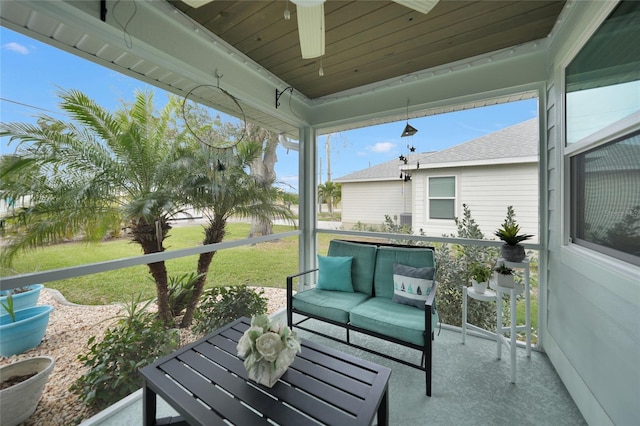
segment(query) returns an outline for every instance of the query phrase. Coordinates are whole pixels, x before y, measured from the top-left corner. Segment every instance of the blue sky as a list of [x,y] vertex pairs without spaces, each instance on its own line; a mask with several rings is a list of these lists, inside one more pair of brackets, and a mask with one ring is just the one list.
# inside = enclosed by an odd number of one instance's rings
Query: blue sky
[[[134,90],[151,88],[156,92],[155,99],[158,110],[164,105],[167,98],[165,92],[161,90],[7,29],[0,26],[0,122],[33,121],[33,117],[42,113],[53,114],[59,111],[56,93],[61,89],[74,89],[81,90],[105,108],[113,110],[123,102],[133,99]],[[330,136],[331,156],[331,177],[335,179],[353,172],[397,158],[402,153],[407,154],[407,144],[415,146],[418,152],[441,150],[521,122],[537,116],[537,99],[529,100],[409,120],[410,124],[419,130],[413,137],[400,138],[405,125],[404,121],[338,133]],[[297,188],[297,152],[279,149],[276,170],[279,180]],[[327,163],[325,143],[327,137],[322,135],[319,139],[319,155],[321,159],[322,183],[326,180]],[[14,148],[3,141],[0,147],[0,153],[4,154],[12,152]]]

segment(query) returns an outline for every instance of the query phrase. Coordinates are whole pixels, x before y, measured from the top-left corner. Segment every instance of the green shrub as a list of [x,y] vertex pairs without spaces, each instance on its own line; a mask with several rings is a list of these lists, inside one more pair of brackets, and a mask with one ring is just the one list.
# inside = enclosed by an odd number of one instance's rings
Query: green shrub
[[381,232],[381,230],[378,226],[369,224],[363,224],[363,223],[359,221],[354,225],[352,226],[351,230],[355,231],[366,232]]
[[216,330],[220,327],[243,316],[250,317],[256,315],[266,314],[267,310],[267,299],[263,297],[264,291],[257,292],[249,288],[245,285],[222,287],[214,287],[206,290],[203,295],[202,300],[194,315],[194,320],[192,330],[195,334],[204,335]]
[[[470,286],[470,279],[473,264],[492,264],[498,256],[498,249],[494,247],[486,247],[470,245],[438,244],[436,248],[438,291],[438,312],[443,323],[460,326],[462,322],[462,286]],[[467,321],[482,328],[490,330],[495,329],[496,321],[495,304],[483,302],[469,298],[467,308]],[[473,239],[484,239],[484,235],[472,217],[470,208],[466,204],[462,204],[464,210],[462,218],[456,218],[457,234],[450,237]]]
[[78,355],[78,359],[88,370],[85,374],[77,379],[72,385],[69,390],[79,396],[83,403],[101,409],[114,403],[133,392],[142,386],[142,380],[138,373],[138,369],[145,366],[178,347],[179,339],[177,330],[167,330],[155,313],[146,311],[153,300],[142,304],[139,296],[125,306],[126,314],[118,320],[113,328],[108,328],[102,341],[96,342],[96,336],[92,336],[88,341],[89,351],[85,354]]

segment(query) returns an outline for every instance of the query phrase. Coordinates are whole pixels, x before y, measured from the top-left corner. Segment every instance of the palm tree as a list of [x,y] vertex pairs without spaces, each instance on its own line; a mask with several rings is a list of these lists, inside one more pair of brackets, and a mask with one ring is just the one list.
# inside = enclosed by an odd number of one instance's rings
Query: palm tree
[[[251,161],[249,166],[250,174],[265,185],[272,186],[276,181],[275,165],[278,160],[276,150],[279,143],[279,134],[260,127],[254,124],[247,124],[247,139],[261,145],[263,150]],[[249,234],[249,237],[272,234],[273,224],[271,218],[267,218],[253,217]]]
[[[4,198],[28,200],[27,208],[17,210],[5,219],[5,229],[9,243],[2,251],[2,260],[6,265],[20,251],[58,242],[66,237],[80,235],[86,240],[99,241],[110,231],[125,224],[132,230],[132,241],[140,245],[144,254],[161,252],[165,250],[163,243],[171,227],[167,221],[180,209],[182,197],[175,184],[182,178],[176,173],[178,154],[171,138],[177,133],[171,127],[172,107],[168,106],[156,115],[153,105],[153,93],[136,92],[134,103],[123,105],[113,113],[108,112],[80,91],[71,90],[60,92],[60,106],[74,121],[66,122],[43,115],[38,118],[38,124],[20,123],[0,124],[0,137],[9,136],[12,141],[19,141],[15,154],[4,158],[0,173],[0,196]],[[168,304],[167,271],[163,261],[147,265],[156,285],[159,317],[168,325],[172,319]]]
[[[184,166],[200,172],[195,175],[185,175],[189,180],[183,184],[185,193],[193,207],[201,211],[207,220],[204,231],[203,245],[207,245],[221,242],[225,236],[227,222],[231,216],[249,218],[254,217],[264,220],[278,218],[289,220],[293,223],[294,216],[288,207],[276,203],[279,193],[272,183],[253,176],[247,171],[251,163],[262,155],[263,147],[261,143],[253,141],[242,141],[235,148],[227,150],[218,150],[203,146],[194,151],[189,163],[185,162]],[[215,251],[198,255],[197,273],[202,275],[196,285],[180,327],[190,326],[197,303],[202,293]]]
[[341,184],[332,182],[333,181],[328,181],[323,184],[318,185],[318,192],[319,196],[327,202],[330,214],[333,215],[333,205],[334,201],[337,204],[341,199]]

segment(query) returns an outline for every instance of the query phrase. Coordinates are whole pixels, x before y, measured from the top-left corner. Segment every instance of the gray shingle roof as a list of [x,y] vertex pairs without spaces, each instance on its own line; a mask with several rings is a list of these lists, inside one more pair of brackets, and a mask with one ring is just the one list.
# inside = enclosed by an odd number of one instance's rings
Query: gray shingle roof
[[[421,167],[437,168],[439,164],[446,164],[459,163],[459,166],[465,166],[469,162],[482,161],[486,163],[494,160],[500,163],[502,159],[533,157],[538,156],[538,119],[534,118],[526,121],[440,151],[406,155],[408,159],[408,164],[416,164],[416,160],[420,162]],[[390,161],[361,170],[336,179],[335,182],[342,182],[368,180],[387,180],[391,178],[399,178],[401,162],[397,159]]]

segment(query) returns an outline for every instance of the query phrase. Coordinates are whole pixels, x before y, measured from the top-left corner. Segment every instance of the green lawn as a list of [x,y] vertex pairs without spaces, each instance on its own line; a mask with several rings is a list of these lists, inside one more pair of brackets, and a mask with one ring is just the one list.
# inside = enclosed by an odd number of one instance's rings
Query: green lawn
[[[214,256],[207,282],[207,286],[242,284],[275,287],[285,287],[285,276],[298,272],[298,237],[289,237],[282,240],[220,251]],[[130,300],[132,295],[142,294],[149,298],[155,296],[155,286],[148,273],[147,266],[141,265],[113,271],[46,283],[47,287],[59,290],[69,301],[80,304],[105,304]],[[12,266],[12,271],[2,271],[3,276],[55,269],[122,258],[133,257],[141,254],[140,247],[125,238],[94,244],[88,244],[83,242],[63,243],[21,254],[15,260]],[[195,225],[173,228],[164,244],[168,251],[190,247],[201,244],[202,236],[202,226]],[[197,255],[166,261],[170,276],[196,271]],[[245,238],[249,231],[249,224],[234,223],[228,225],[225,241],[235,240]],[[279,233],[293,229],[285,226],[276,226],[274,230]],[[321,244],[328,244],[329,237],[323,237]]]

